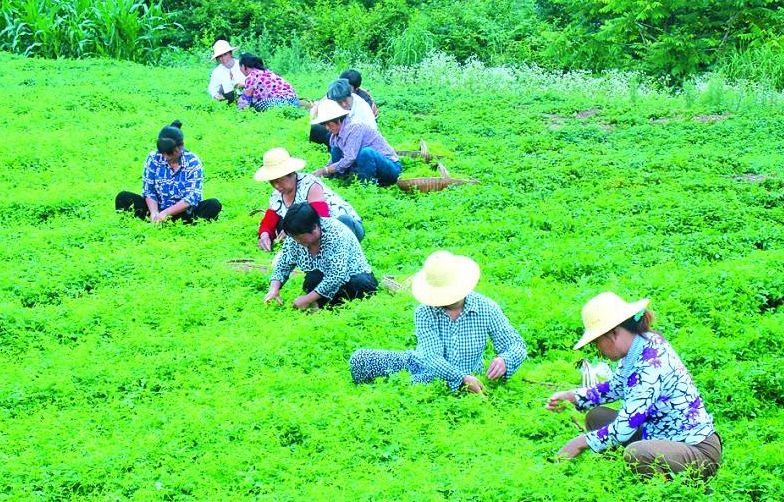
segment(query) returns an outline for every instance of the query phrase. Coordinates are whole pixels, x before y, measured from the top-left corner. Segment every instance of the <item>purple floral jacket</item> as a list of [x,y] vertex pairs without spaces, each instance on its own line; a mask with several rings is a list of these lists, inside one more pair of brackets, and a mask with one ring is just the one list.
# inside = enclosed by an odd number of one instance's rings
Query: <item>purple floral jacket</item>
[[691,376],[669,343],[657,333],[646,333],[635,338],[628,352],[609,381],[600,383],[593,387],[575,390],[577,408],[581,410],[622,399],[624,403],[616,419],[608,425],[585,435],[590,449],[598,452],[610,447],[627,442],[638,428],[642,428],[642,439],[658,439],[682,442],[693,445],[699,443],[715,432],[712,417],[707,411]]

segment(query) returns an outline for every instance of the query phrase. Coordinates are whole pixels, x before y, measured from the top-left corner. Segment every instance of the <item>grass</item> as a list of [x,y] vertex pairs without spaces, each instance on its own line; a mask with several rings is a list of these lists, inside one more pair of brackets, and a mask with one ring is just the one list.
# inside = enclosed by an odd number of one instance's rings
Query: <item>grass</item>
[[[377,275],[410,276],[433,249],[444,248],[476,258],[483,270],[478,290],[497,300],[528,342],[530,357],[509,383],[490,387],[490,399],[450,394],[442,383],[412,386],[404,374],[363,386],[352,385],[346,364],[351,351],[361,347],[401,349],[412,346],[413,298],[386,292],[336,311],[310,315],[263,304],[268,277],[229,269],[226,260],[248,257],[267,264],[271,257],[255,248],[256,217],[247,212],[265,204],[271,187],[251,181],[265,149],[282,145],[317,169],[328,160],[320,148],[307,144],[306,112],[237,113],[207,99],[208,64],[162,69],[107,60],[45,61],[0,54],[0,118],[5,134],[0,149],[0,221],[0,336],[0,453],[0,498],[12,500],[303,500],[595,500],[599,499],[686,500],[706,498],[704,486],[688,481],[636,483],[617,457],[586,454],[572,463],[547,461],[576,431],[569,414],[548,414],[542,407],[553,389],[529,380],[570,388],[580,382],[574,364],[583,354],[568,350],[580,334],[580,307],[589,297],[609,288],[630,299],[650,296],[660,330],[671,340],[695,378],[725,444],[724,464],[710,485],[715,500],[779,500],[784,497],[784,384],[780,367],[784,350],[784,244],[782,96],[762,89],[732,87],[713,80],[693,83],[677,96],[658,92],[652,84],[624,76],[550,75],[532,68],[488,69],[475,62],[462,66],[437,54],[418,67],[383,73],[368,67],[363,79],[381,104],[380,128],[395,147],[414,150],[422,137],[456,177],[478,178],[481,182],[423,196],[354,185],[338,190],[362,214],[368,234],[363,245]],[[114,213],[113,197],[119,190],[140,190],[142,164],[161,126],[182,119],[187,145],[205,162],[205,197],[219,197],[225,209],[216,224],[154,226]],[[303,97],[318,97],[337,71],[287,75]],[[300,275],[282,290],[288,303],[298,294]]]

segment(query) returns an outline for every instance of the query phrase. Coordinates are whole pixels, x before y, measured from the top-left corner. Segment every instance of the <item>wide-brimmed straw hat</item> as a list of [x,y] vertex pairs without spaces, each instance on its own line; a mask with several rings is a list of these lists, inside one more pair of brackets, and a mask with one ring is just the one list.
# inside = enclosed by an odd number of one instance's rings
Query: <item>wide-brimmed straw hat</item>
[[348,115],[349,112],[342,107],[335,101],[328,99],[323,99],[315,104],[311,112],[311,124],[321,124]]
[[271,181],[282,177],[293,172],[301,170],[306,165],[306,161],[302,159],[291,157],[287,150],[281,147],[269,149],[263,156],[263,163],[253,176],[256,181]]
[[233,51],[238,48],[231,46],[226,40],[222,40],[217,40],[213,46],[213,54],[212,59],[216,59],[218,57],[222,55]]
[[439,307],[453,304],[464,298],[475,288],[480,276],[479,266],[470,258],[453,254],[447,251],[441,250],[433,253],[427,258],[422,269],[413,276],[412,287],[412,294],[419,302],[426,305]]
[[613,292],[604,292],[589,300],[582,309],[582,318],[585,330],[584,334],[573,348],[577,350],[608,332],[647,307],[650,299],[643,299],[629,304]]

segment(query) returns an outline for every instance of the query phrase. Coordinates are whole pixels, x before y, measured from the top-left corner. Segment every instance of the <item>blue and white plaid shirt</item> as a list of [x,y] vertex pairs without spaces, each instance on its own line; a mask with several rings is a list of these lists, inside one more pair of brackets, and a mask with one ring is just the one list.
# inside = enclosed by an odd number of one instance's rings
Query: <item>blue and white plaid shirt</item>
[[462,314],[453,322],[443,308],[420,305],[415,312],[415,328],[417,340],[417,348],[411,352],[413,362],[412,369],[412,381],[425,383],[437,378],[444,379],[453,390],[460,386],[464,377],[469,374],[483,372],[483,355],[489,335],[496,354],[504,360],[506,367],[505,377],[508,378],[514,374],[527,356],[527,347],[520,335],[511,325],[496,303],[480,294],[473,292],[466,296]]
[[305,273],[317,270],[323,272],[323,278],[313,291],[325,298],[332,299],[342,285],[347,283],[353,275],[373,272],[365,257],[361,247],[355,236],[347,226],[337,220],[320,217],[321,235],[320,249],[318,255],[312,256],[306,247],[298,243],[291,236],[285,239],[282,250],[275,264],[271,280],[277,280],[285,284],[296,265]]
[[200,159],[190,151],[183,149],[179,162],[181,166],[175,174],[161,153],[154,151],[149,154],[146,160],[143,175],[143,187],[142,196],[152,198],[157,202],[159,210],[163,210],[174,205],[182,199],[193,207],[199,204],[202,199],[203,169]]

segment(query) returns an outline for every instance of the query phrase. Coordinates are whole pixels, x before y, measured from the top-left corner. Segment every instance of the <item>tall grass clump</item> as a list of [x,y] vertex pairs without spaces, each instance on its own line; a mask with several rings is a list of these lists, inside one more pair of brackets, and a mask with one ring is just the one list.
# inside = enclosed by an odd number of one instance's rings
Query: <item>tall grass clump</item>
[[134,0],[104,0],[96,2],[89,0],[4,0],[0,6],[0,49],[23,55],[56,58],[109,57],[146,63],[158,62],[163,52],[167,47],[163,42],[166,33],[177,25],[169,20],[163,10],[160,2],[152,3]]

